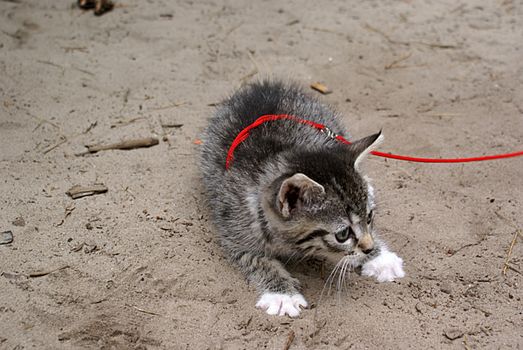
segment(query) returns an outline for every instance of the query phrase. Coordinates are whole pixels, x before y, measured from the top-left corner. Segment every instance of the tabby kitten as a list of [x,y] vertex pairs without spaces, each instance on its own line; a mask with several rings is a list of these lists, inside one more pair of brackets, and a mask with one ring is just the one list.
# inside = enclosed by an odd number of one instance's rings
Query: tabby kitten
[[296,317],[308,304],[300,292],[300,283],[286,269],[282,262],[291,257],[321,257],[343,266],[342,270],[360,268],[363,275],[375,277],[379,282],[390,281],[404,276],[402,259],[388,249],[378,237],[373,226],[374,201],[372,188],[361,174],[359,168],[360,162],[383,139],[380,132],[347,145],[335,140],[330,134],[292,120],[280,120],[268,122],[250,131],[249,135],[234,151],[234,159],[229,169],[225,168],[228,151],[237,135],[261,116],[271,114],[285,114],[326,125],[335,134],[346,135],[334,111],[305,93],[296,85],[267,80],[243,87],[219,106],[210,122],[204,138],[202,157],[203,178],[213,219],[218,231],[220,242],[230,260],[242,270],[248,281],[256,286],[261,296],[256,306],[269,314]]

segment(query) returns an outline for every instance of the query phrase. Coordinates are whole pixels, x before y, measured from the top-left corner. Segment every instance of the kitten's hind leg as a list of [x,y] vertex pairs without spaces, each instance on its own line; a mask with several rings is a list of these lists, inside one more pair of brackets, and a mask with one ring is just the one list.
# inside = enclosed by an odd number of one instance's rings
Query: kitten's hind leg
[[257,255],[252,253],[243,253],[235,259],[236,264],[240,267],[250,282],[256,285],[257,288],[262,294],[255,307],[263,309],[270,315],[275,315],[295,317],[299,316],[302,307],[307,307],[307,303],[304,298],[299,292],[300,286],[299,281],[290,275],[290,274],[279,261],[273,258],[261,255]]

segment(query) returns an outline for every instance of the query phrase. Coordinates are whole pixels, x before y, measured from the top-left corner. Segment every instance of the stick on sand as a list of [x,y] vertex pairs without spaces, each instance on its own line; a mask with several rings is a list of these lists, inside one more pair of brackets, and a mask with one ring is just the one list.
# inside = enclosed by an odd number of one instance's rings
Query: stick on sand
[[96,152],[107,150],[129,150],[138,148],[149,147],[159,144],[159,139],[152,137],[147,138],[127,140],[117,143],[106,145],[99,145],[87,146],[87,151],[76,155],[80,156],[87,154],[98,153]]
[[517,229],[512,240],[509,247],[502,271],[502,275],[505,276],[507,271],[510,267],[509,262],[511,258],[513,248],[521,231]]

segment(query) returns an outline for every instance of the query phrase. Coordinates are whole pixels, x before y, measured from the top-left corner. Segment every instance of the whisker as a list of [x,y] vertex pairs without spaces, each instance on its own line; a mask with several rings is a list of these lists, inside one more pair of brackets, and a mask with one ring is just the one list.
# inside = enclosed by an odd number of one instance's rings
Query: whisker
[[345,269],[344,267],[343,274],[341,284],[341,288],[340,293],[342,293],[345,286],[346,280],[347,271],[350,265],[350,261],[348,259],[346,264],[345,265]]
[[327,279],[325,282],[319,297],[317,301],[315,310],[313,318],[313,322],[315,323],[317,314],[319,308],[318,307],[320,304],[323,298],[326,289],[328,284],[328,295],[330,295],[332,284],[337,273],[341,270],[342,266],[346,263],[347,259],[344,257],[338,261],[332,270]]
[[298,253],[297,251],[293,251],[287,259],[283,265],[286,266]]
[[341,304],[340,288],[341,288],[341,281],[346,264],[346,259],[343,259],[343,263],[341,267],[340,272],[338,276],[336,289],[337,293],[337,303],[340,304]]
[[344,258],[343,260],[343,264],[341,266],[338,277],[337,282],[336,290],[339,291],[340,289],[341,278],[343,274],[343,270],[344,270],[346,264],[346,260]]
[[329,285],[329,289],[328,292],[330,295],[331,284],[332,286],[333,279],[335,276],[343,261],[343,259],[341,259],[335,266],[329,275],[320,294],[319,300],[318,301],[318,305],[321,300],[326,289],[327,285]]
[[345,281],[345,277],[347,269],[350,263],[350,259],[346,258],[341,270],[338,282],[338,288],[337,293],[338,297],[338,301],[341,302],[341,296],[343,293],[343,289]]
[[347,282],[350,278],[350,274],[352,271],[352,264],[348,264],[348,265],[344,273],[343,281],[342,282],[342,286],[345,286],[347,291],[348,291]]
[[338,273],[342,265],[342,260],[340,260],[336,265],[333,270],[329,278],[326,282],[326,285],[328,282],[329,286],[327,294],[328,295],[330,295],[331,291],[332,283],[333,283],[337,273]]
[[312,247],[313,249],[314,250],[308,251],[301,256],[296,262],[296,264],[298,264],[309,258],[314,255],[312,254],[315,250],[314,249],[314,247]]

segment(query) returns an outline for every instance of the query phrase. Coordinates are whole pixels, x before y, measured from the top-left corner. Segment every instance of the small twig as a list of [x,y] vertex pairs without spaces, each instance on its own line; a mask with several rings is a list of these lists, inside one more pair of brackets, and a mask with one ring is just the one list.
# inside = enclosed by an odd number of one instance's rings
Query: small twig
[[467,335],[465,334],[463,338],[463,344],[466,350],[471,350],[471,349],[468,344],[467,339]]
[[247,74],[240,78],[240,82],[242,82],[242,83],[246,81],[252,77],[259,73],[257,68],[254,68],[251,72]]
[[127,88],[125,91],[123,98],[124,104],[127,104],[129,99],[129,97],[131,90],[130,88]]
[[241,21],[239,23],[233,26],[224,33],[225,37],[227,37],[234,31],[243,25],[244,23],[245,22]]
[[247,50],[247,53],[248,57],[254,65],[255,66],[257,71],[259,72],[261,71],[260,68],[259,64],[257,62],[254,58],[250,51]]
[[523,275],[523,273],[511,265],[509,264],[506,265],[508,268],[509,269],[521,275]]
[[86,134],[92,130],[93,128],[97,126],[97,121],[96,121],[92,123],[87,127],[87,129],[86,130],[82,132],[82,134]]
[[59,130],[60,130],[60,128],[57,124],[50,121],[46,119],[34,115],[28,111],[27,110],[28,115],[37,120],[40,122],[38,125],[33,131],[35,131],[41,124],[46,123],[50,125]]
[[371,31],[379,34],[383,37],[390,43],[395,44],[410,45],[410,43],[401,41],[398,41],[393,39],[385,33],[379,29],[376,28],[372,26],[365,22],[364,27],[365,28]]
[[455,250],[451,249],[450,248],[447,254],[450,256],[453,256],[460,251],[464,249],[472,246],[476,246],[482,243],[486,238],[486,236],[481,237],[478,241],[474,243],[466,244],[462,246]]
[[65,265],[64,266],[51,270],[34,272],[29,274],[28,276],[32,278],[45,276],[49,274],[53,273],[66,268],[68,268],[71,266]]
[[502,271],[502,275],[505,276],[508,268],[510,267],[509,264],[509,262],[511,258],[513,248],[517,240],[518,235],[520,234],[520,230],[516,230],[513,238],[509,247],[507,254]]
[[102,303],[102,302],[107,300],[107,298],[103,297],[105,298],[100,299],[90,302],[90,304],[97,304]]
[[473,305],[472,303],[471,307],[481,312],[487,317],[491,316],[492,314],[491,312],[487,311],[480,307],[476,305]]
[[69,69],[73,69],[83,73],[91,76],[95,76],[95,74],[87,70],[72,66],[66,67],[59,65],[50,61],[41,60],[37,60],[38,63],[49,65],[60,69],[62,70],[62,75],[69,67]]
[[39,63],[49,65],[54,67],[57,68],[61,69],[64,73],[65,69],[64,67],[49,61],[41,60],[35,60]]
[[256,60],[253,55],[254,53],[254,51],[247,50],[247,54],[249,58],[254,65],[258,73],[265,72],[271,72],[271,69],[267,66],[265,62],[262,57],[262,65],[264,69],[263,71],[260,67],[260,66]]
[[450,49],[455,49],[460,48],[460,45],[449,44],[433,43],[428,43],[420,41],[413,41],[412,43],[423,45],[433,48]]
[[320,331],[324,328],[327,323],[327,320],[319,321],[321,322],[316,322],[316,313],[317,315],[318,308],[315,309],[314,317],[313,321],[315,326],[315,330],[314,331],[310,336],[312,338],[319,334]]
[[423,114],[430,117],[456,117],[464,115],[463,113],[442,112],[438,113],[436,112],[432,112],[434,113],[429,113]]
[[77,51],[84,52],[88,52],[88,51],[87,47],[60,47],[67,53]]
[[179,128],[184,126],[184,124],[178,123],[161,123],[161,127],[164,128]]
[[85,243],[86,242],[81,242],[83,243],[80,243],[74,246],[70,249],[70,252],[77,252],[79,251],[84,247]]
[[78,71],[91,76],[95,76],[95,74],[87,70],[73,66],[70,66],[70,68]]
[[126,192],[130,194],[133,199],[137,198],[136,197],[132,191],[130,190],[128,186],[123,190]]
[[140,312],[152,315],[157,316],[163,317],[163,315],[150,311],[145,310],[135,306],[128,304],[124,304],[127,306],[135,309]]
[[183,101],[181,102],[176,102],[170,105],[159,107],[154,108],[150,108],[149,111],[157,111],[174,108],[187,104],[188,103]]
[[291,345],[295,338],[295,332],[291,329],[289,333],[283,348],[283,350],[289,350]]
[[75,204],[73,203],[71,204],[65,208],[65,213],[63,218],[57,225],[56,223],[56,227],[60,226],[64,223],[66,219],[75,209]]
[[57,148],[68,141],[67,137],[66,137],[63,135],[60,136],[62,140],[57,143],[44,151],[43,154],[46,154]]
[[137,117],[124,121],[121,120],[117,121],[109,126],[112,128],[114,128],[118,126],[125,126],[139,120],[144,119],[146,118],[144,117]]
[[394,68],[399,68],[401,67],[396,65],[401,62],[406,60],[411,57],[412,53],[408,53],[408,54],[401,57],[386,65],[384,68],[387,70]]
[[342,32],[341,32],[326,28],[314,27],[310,27],[306,26],[303,28],[313,31],[328,33],[333,34],[340,36],[347,36],[347,34]]
[[449,49],[453,49],[460,48],[460,45],[449,44],[433,43],[429,43],[421,41],[402,41],[393,39],[387,34],[381,30],[374,27],[366,23],[364,26],[367,29],[371,31],[379,34],[386,39],[389,43],[402,45],[409,46],[415,44],[427,46],[432,48]]
[[44,124],[43,120],[42,122],[41,120],[37,125],[32,131],[33,132],[34,132]]

